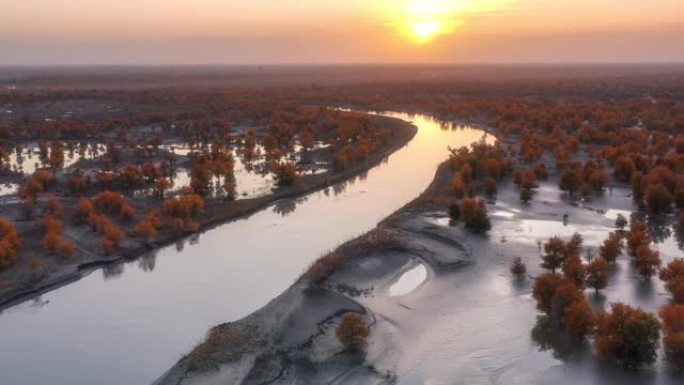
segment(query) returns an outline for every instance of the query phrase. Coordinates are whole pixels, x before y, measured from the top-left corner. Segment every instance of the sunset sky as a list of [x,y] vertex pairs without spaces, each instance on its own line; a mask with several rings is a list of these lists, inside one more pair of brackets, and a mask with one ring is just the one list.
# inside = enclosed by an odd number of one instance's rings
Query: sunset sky
[[0,64],[148,64],[287,63],[391,63],[595,62],[684,62],[684,0],[481,0],[289,0],[192,0],[3,0],[0,5]]

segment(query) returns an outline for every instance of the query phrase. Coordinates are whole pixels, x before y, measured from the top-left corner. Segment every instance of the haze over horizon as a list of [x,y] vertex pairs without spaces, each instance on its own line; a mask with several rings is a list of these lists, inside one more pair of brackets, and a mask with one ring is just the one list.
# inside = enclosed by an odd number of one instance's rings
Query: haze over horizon
[[679,49],[684,43],[684,2],[680,0],[624,1],[598,0],[551,1],[533,0],[380,0],[371,2],[359,0],[332,1],[300,0],[284,4],[266,0],[239,1],[227,0],[150,0],[138,1],[92,0],[86,4],[81,1],[5,0],[0,8],[0,65],[187,64],[459,63],[605,63],[684,62],[684,50]]

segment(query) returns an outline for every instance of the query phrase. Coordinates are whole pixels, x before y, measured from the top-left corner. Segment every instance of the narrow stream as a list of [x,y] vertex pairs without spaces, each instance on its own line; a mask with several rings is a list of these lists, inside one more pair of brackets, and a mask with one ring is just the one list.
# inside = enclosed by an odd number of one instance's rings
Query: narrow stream
[[147,384],[153,381],[203,338],[205,332],[213,325],[242,318],[263,306],[293,283],[313,260],[344,241],[369,230],[379,221],[421,193],[431,181],[438,163],[447,158],[447,146],[465,146],[483,137],[483,131],[470,128],[445,129],[429,117],[394,113],[390,116],[414,122],[420,130],[408,145],[391,155],[388,160],[354,181],[312,194],[298,200],[274,205],[246,219],[228,223],[177,245],[164,248],[142,259],[94,273],[77,282],[6,310],[0,314],[0,384],[43,385],[98,385]]

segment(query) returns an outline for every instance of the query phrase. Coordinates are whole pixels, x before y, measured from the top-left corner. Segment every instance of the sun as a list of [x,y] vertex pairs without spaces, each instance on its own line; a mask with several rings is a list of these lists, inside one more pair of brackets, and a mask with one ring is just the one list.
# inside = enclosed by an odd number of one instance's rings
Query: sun
[[400,24],[406,35],[416,44],[425,44],[429,43],[439,36],[449,34],[457,27],[460,22],[456,16],[459,6],[461,2],[454,0],[410,0],[405,3],[404,13]]
[[413,34],[414,39],[418,42],[426,43],[432,41],[441,31],[443,26],[442,22],[436,21],[423,21],[412,23],[410,26],[411,33]]

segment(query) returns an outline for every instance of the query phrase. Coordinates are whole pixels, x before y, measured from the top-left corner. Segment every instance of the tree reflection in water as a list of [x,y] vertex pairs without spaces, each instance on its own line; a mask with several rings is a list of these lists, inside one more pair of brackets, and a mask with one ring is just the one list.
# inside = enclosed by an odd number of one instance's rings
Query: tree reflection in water
[[177,252],[182,252],[185,246],[185,238],[181,238],[177,240],[176,240],[174,244]]
[[124,264],[122,263],[115,263],[105,267],[102,269],[103,277],[105,280],[109,280],[116,279],[120,277],[124,271]]
[[666,218],[660,217],[648,216],[647,221],[649,228],[649,234],[653,240],[657,244],[662,243],[666,240],[672,235],[672,231],[670,223]]
[[41,296],[39,296],[37,297],[32,299],[30,303],[30,307],[37,308],[39,308],[49,304],[50,301],[48,300],[43,300]]
[[635,291],[635,296],[640,300],[646,302],[654,300],[655,292],[655,287],[653,281],[656,278],[650,279],[645,279],[641,278],[637,280],[637,281],[634,287]]
[[201,234],[200,232],[196,232],[186,238],[191,246],[199,244]]
[[551,321],[549,317],[545,316],[538,316],[535,325],[531,331],[531,337],[533,342],[539,347],[540,351],[544,351],[551,350],[553,357],[564,362],[569,360],[573,356],[580,356],[592,351],[587,341],[583,339],[579,340],[571,337],[565,333],[556,325]]
[[607,302],[607,297],[603,293],[599,291],[591,294],[587,296],[587,300],[589,304],[592,309],[592,311],[597,312],[605,309]]
[[142,271],[147,272],[153,272],[156,265],[157,249],[153,251],[148,253],[142,256],[138,262],[138,266]]
[[684,227],[681,226],[677,224],[673,226],[674,233],[676,242],[679,248],[679,249],[684,251]]
[[273,212],[279,214],[284,217],[294,212],[299,204],[301,204],[307,201],[309,197],[305,196],[300,198],[292,199],[284,199],[280,200],[275,203],[273,208]]

